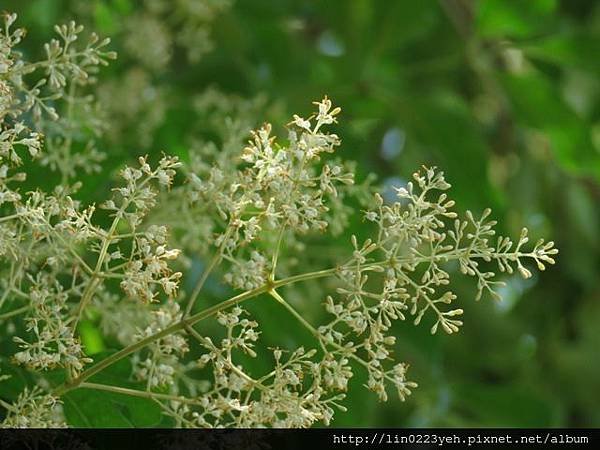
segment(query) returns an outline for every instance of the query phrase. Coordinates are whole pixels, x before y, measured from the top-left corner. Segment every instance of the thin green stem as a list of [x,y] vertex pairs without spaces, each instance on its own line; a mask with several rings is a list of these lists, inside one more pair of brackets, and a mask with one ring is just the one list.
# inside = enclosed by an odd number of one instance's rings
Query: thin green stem
[[283,223],[279,232],[278,236],[275,250],[273,254],[272,260],[271,271],[269,276],[271,281],[275,281],[275,273],[279,255],[281,247],[282,241],[283,236],[286,228],[286,223]]
[[[109,230],[103,240],[100,252],[94,269],[91,275],[93,279],[87,287],[83,294],[77,310],[76,316],[73,325],[73,330],[75,330],[85,308],[92,297],[98,285],[101,281],[100,273],[110,246],[113,241],[118,225],[123,216],[123,214],[133,201],[133,197],[129,197],[124,202],[116,213]],[[136,189],[141,190],[154,177],[154,173],[150,174],[137,185]]]
[[0,320],[5,320],[9,318],[20,314],[29,310],[31,306],[30,305],[26,305],[24,306],[19,308],[2,314],[0,314]]
[[90,283],[87,287],[82,296],[82,298],[78,305],[74,321],[72,327],[73,331],[75,331],[80,320],[82,316],[84,308],[86,307],[96,289],[96,288],[100,281],[97,275],[98,274],[94,274]]
[[[72,130],[74,108],[75,96],[76,87],[77,87],[76,83],[72,82],[69,87],[68,94],[66,98],[67,102],[67,112],[66,121],[69,125],[67,134],[63,145],[62,150],[64,161],[69,161],[71,160],[70,156],[73,139],[73,128]],[[68,181],[69,175],[74,175],[74,173],[68,174],[64,169],[62,172],[62,179],[61,184],[66,185]],[[75,169],[72,165],[69,169]],[[65,48],[66,51],[66,45]]]
[[135,343],[115,353],[91,367],[72,380],[56,388],[55,394],[60,396],[66,392],[77,387],[83,382],[118,361],[137,351],[156,340],[182,330],[187,326],[190,326],[219,312],[246,300],[267,292],[274,287],[278,287],[283,286],[301,281],[325,277],[334,274],[338,268],[333,268],[299,275],[276,281],[271,285],[267,285],[248,291],[241,293],[222,302],[181,320],[166,328]]
[[222,257],[220,249],[213,257],[208,265],[203,272],[202,275],[196,284],[191,294],[186,307],[184,316],[188,316],[192,311],[196,301],[208,277],[214,268],[219,262]]
[[23,214],[17,213],[16,214],[8,215],[9,216],[0,217],[0,223],[2,222],[9,221],[13,219],[15,219],[21,216]]
[[[247,381],[255,387],[262,390],[267,389],[259,381],[255,380],[237,367],[236,367],[232,361],[228,361],[228,367],[239,376]],[[207,340],[190,325],[186,325],[185,330],[197,340],[200,344],[205,345],[207,344]]]
[[221,260],[223,257],[223,248],[229,236],[232,231],[232,228],[230,224],[226,230],[223,239],[223,243],[218,249],[217,253],[214,255],[209,264],[196,284],[191,294],[187,305],[185,310],[184,317],[188,316],[192,311],[195,303],[208,277],[212,271]]
[[202,320],[212,316],[223,310],[233,306],[241,302],[259,295],[267,291],[269,287],[265,286],[253,290],[244,292],[214,306],[210,307],[191,316],[183,319],[156,333],[145,338],[115,353],[88,369],[72,380],[58,387],[55,391],[55,395],[61,395],[70,390],[77,387],[83,382],[118,361],[151,343],[161,338],[182,330],[188,325],[192,325]]
[[13,413],[17,413],[17,411],[15,407],[11,404],[1,399],[0,400],[0,406],[1,406],[7,410],[13,412]]
[[[268,283],[261,287],[239,294],[179,321],[160,331],[122,349],[88,369],[72,380],[56,388],[55,394],[59,396],[72,389],[76,388],[86,380],[100,372],[109,366],[157,340],[181,330],[226,309],[244,301],[265,293],[273,292],[277,288],[302,281],[332,276],[339,271],[341,267],[337,267],[293,276]],[[282,304],[310,330],[313,335],[318,331],[310,324],[284,300],[280,297],[279,301],[283,300]],[[344,347],[334,344],[337,349],[344,352],[363,365],[368,365],[364,360],[350,353]],[[384,260],[365,265],[371,267],[389,264],[389,260]],[[439,256],[446,259],[450,256],[461,257],[461,254],[450,252]],[[505,254],[487,255],[493,257],[501,257]],[[531,256],[533,255],[520,253],[515,256]],[[403,263],[402,259],[396,259],[396,263]],[[472,257],[483,257],[484,255],[472,255]],[[429,256],[422,261],[431,261]]]
[[317,329],[299,314],[278,292],[274,290],[270,290],[268,293],[289,311],[307,330],[321,341],[320,334]]
[[127,395],[142,398],[147,398],[155,400],[174,401],[182,403],[195,404],[200,404],[197,400],[175,395],[164,394],[121,387],[87,382],[82,382],[79,386],[80,388],[84,388],[104,391]]
[[[60,240],[68,249],[69,251],[81,265],[84,269],[89,275],[93,275],[93,271],[91,268],[75,250],[71,245],[60,233],[53,234],[53,236]],[[47,221],[44,222],[50,229],[54,227]],[[35,241],[36,240],[32,240],[31,247]]]
[[[368,369],[370,368],[369,363],[352,352],[358,347],[352,349],[346,348],[335,342],[324,342],[320,334],[316,328],[302,317],[288,302],[275,291],[272,290],[268,292],[272,296],[281,304],[305,327],[314,335],[325,352],[327,352],[326,347],[330,346],[334,348],[338,351],[349,357],[364,367]],[[384,374],[385,379],[393,383],[395,381],[385,373]]]
[[326,277],[333,275],[340,269],[336,267],[334,268],[326,269],[302,274],[293,276],[279,280],[274,281],[272,284],[274,289],[275,288],[302,281]]
[[126,201],[116,213],[110,228],[102,243],[101,249],[92,274],[92,280],[84,292],[78,306],[75,319],[73,323],[73,330],[75,330],[82,316],[83,311],[91,299],[97,287],[101,283],[101,279],[99,276],[105,258],[123,213],[129,205],[131,201]]

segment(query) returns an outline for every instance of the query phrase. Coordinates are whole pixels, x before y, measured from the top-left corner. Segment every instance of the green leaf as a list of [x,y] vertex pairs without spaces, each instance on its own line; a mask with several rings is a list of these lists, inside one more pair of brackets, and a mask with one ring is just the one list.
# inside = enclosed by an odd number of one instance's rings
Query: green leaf
[[134,8],[130,0],[113,0],[112,2],[112,6],[118,13],[123,14],[130,14],[133,9]]
[[518,385],[501,385],[495,386],[487,384],[469,383],[461,383],[455,385],[453,390],[456,398],[457,407],[463,412],[465,416],[471,418],[472,422],[471,426],[516,427],[545,427],[552,426],[554,418],[552,404],[545,398],[536,392]]
[[485,0],[477,3],[478,7],[476,15],[476,23],[480,34],[485,37],[505,37],[524,38],[538,33],[542,28],[552,22],[551,17],[557,5],[556,0],[532,0],[522,1],[500,0]]
[[92,355],[97,354],[105,349],[105,347],[102,335],[99,329],[90,321],[82,321],[79,326],[79,331],[82,343],[85,349],[87,355]]
[[600,179],[600,154],[593,148],[590,131],[587,123],[578,116],[562,99],[559,88],[548,80],[540,73],[533,72],[517,76],[507,76],[500,79],[509,94],[514,114],[522,126],[541,131],[548,140],[552,151],[562,167],[574,173],[593,175]]
[[6,400],[14,401],[27,385],[28,383],[26,372],[22,369],[13,365],[5,358],[0,358],[0,397]]
[[537,39],[530,43],[521,47],[525,54],[531,58],[565,67],[574,67],[595,72],[600,70],[600,59],[597,55],[600,44],[600,38],[587,33],[560,33],[562,34],[552,35],[541,39]]
[[[75,427],[152,427],[160,423],[162,416],[160,407],[154,400],[128,396],[128,395],[85,388],[79,388],[68,392],[61,397],[64,403],[64,412],[68,425]],[[121,360],[90,379],[91,382],[143,390],[144,386],[140,383],[129,381],[132,371],[131,363],[127,360]],[[96,362],[111,354],[105,353],[95,358]]]
[[104,3],[100,2],[96,2],[94,6],[94,10],[95,26],[98,31],[104,34],[113,34],[115,31],[115,21],[113,17],[111,9]]

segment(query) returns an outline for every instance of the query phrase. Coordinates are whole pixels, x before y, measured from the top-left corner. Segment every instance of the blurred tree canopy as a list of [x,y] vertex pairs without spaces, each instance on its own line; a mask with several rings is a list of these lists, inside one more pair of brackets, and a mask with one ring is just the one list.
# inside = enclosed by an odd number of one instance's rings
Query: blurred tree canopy
[[[187,36],[188,19],[179,13],[195,1],[174,0],[172,12],[153,8],[153,1],[127,0],[9,0],[2,7],[18,13],[29,34],[24,51],[35,51],[52,35],[52,25],[72,19],[113,38],[112,47],[120,53],[117,61],[98,75],[100,85],[110,86],[101,99],[113,99],[107,110],[107,119],[124,123],[125,130],[107,132],[100,145],[111,156],[102,164],[113,170],[139,154],[167,151],[184,157],[194,140],[220,139],[219,125],[210,120],[210,90],[238,98],[255,99],[252,116],[256,122],[271,118],[281,123],[294,112],[307,112],[309,101],[326,94],[344,109],[339,130],[344,158],[356,160],[359,179],[374,171],[385,189],[404,182],[422,164],[438,166],[446,172],[458,204],[478,212],[490,205],[504,232],[515,235],[522,224],[529,228],[533,238],[549,236],[561,251],[557,265],[528,281],[510,278],[501,303],[484,300],[465,309],[465,328],[456,336],[430,336],[427,329],[401,324],[397,331],[402,359],[411,363],[412,376],[421,385],[406,403],[380,403],[364,389],[350,389],[349,412],[336,416],[335,426],[600,426],[600,258],[600,3],[592,0],[532,0],[314,1],[268,0],[202,1],[210,13],[199,14],[202,32]],[[91,175],[81,196],[91,199],[110,184],[105,177]],[[275,341],[285,324],[275,321],[262,330]],[[472,303],[474,289],[457,287],[461,302]],[[93,345],[94,328],[90,325],[88,345]],[[357,377],[352,382],[356,388],[364,381]],[[357,220],[353,227],[358,231],[363,224]],[[203,95],[204,103],[190,101]]]

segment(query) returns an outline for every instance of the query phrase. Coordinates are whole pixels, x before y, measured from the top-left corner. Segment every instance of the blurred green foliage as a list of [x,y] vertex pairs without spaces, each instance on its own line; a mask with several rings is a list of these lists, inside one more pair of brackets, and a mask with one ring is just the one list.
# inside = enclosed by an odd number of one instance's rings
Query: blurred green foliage
[[[102,142],[110,156],[104,166],[113,170],[140,153],[158,153],[163,150],[185,156],[190,133],[210,140],[211,128],[203,126],[188,100],[210,87],[249,99],[263,93],[268,106],[257,121],[274,116],[286,118],[293,112],[307,112],[309,101],[327,94],[344,110],[339,130],[344,158],[358,160],[359,179],[374,171],[384,186],[402,183],[422,164],[435,165],[445,170],[458,204],[479,212],[489,204],[506,234],[518,235],[519,225],[528,226],[533,237],[549,236],[561,251],[557,265],[527,282],[510,277],[501,304],[486,300],[474,305],[472,288],[457,286],[460,301],[466,304],[464,329],[457,336],[429,335],[426,327],[398,326],[398,359],[410,362],[412,377],[421,385],[407,402],[380,403],[361,386],[360,375],[353,379],[347,413],[336,416],[335,426],[600,426],[600,241],[600,3],[592,0],[534,0],[346,1],[236,0],[232,7],[216,17],[212,25],[213,50],[192,64],[176,49],[168,66],[153,79],[168,88],[165,113],[145,137],[149,144],[141,145],[134,132]],[[135,0],[36,0],[25,2],[13,0],[3,3],[3,8],[20,13],[20,24],[29,30],[25,51],[36,49],[51,36],[53,23],[74,19],[114,39],[112,46],[123,56],[100,74],[99,80],[119,83],[136,58],[123,49],[123,34],[140,6]],[[144,426],[158,423],[152,409],[113,393],[122,413],[119,424]],[[266,340],[276,343],[294,324],[286,319],[268,320],[278,312],[255,308]],[[64,406],[74,425],[94,426],[77,410],[78,394],[98,397],[97,411],[105,411],[106,394],[80,390]],[[82,197],[91,201],[110,184],[105,176],[88,178]],[[92,326],[86,325],[84,339],[98,351],[106,348]],[[354,232],[360,233],[361,222],[356,221]]]

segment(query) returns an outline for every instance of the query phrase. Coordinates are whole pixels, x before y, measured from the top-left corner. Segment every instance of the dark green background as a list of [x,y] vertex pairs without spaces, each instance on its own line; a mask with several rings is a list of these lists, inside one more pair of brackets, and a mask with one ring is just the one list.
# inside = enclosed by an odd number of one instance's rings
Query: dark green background
[[[600,426],[600,232],[600,3],[592,0],[382,1],[291,1],[239,0],[211,25],[215,49],[194,65],[176,50],[170,65],[156,80],[169,87],[168,113],[143,150],[132,137],[107,145],[107,170],[118,167],[140,153],[166,151],[185,152],[187,128],[195,126],[186,100],[210,86],[249,98],[262,93],[270,104],[278,103],[282,118],[310,111],[309,101],[327,94],[344,109],[337,132],[343,139],[342,155],[357,161],[359,179],[374,171],[385,185],[403,182],[422,164],[436,165],[445,171],[459,208],[479,211],[490,205],[502,233],[517,236],[521,225],[529,228],[534,239],[543,236],[555,240],[560,251],[557,265],[525,282],[515,277],[509,279],[502,303],[473,302],[474,287],[458,278],[455,286],[465,310],[465,325],[459,335],[429,335],[428,329],[399,324],[398,358],[411,363],[411,377],[421,385],[407,402],[380,403],[359,385],[366,380],[355,376],[347,403],[349,412],[335,416],[336,426]],[[52,24],[73,18],[115,39],[112,46],[121,53],[120,35],[137,6],[135,0],[90,1],[4,1],[2,7],[20,13],[19,25],[30,30],[24,48],[33,51],[52,34]],[[126,55],[101,72],[100,80],[117,79],[133,62]],[[282,321],[269,321],[269,308],[258,313],[265,337],[281,335]],[[89,177],[82,195],[93,201],[106,182],[105,176]],[[78,16],[82,2],[91,5],[87,17]],[[395,153],[391,159],[383,158],[383,147]]]

